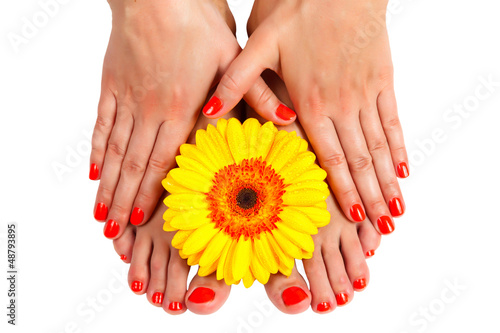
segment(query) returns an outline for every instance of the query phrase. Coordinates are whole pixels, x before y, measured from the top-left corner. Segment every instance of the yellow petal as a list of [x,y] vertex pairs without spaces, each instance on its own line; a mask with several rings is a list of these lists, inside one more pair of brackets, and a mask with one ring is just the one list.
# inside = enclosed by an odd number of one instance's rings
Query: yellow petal
[[190,255],[202,251],[219,230],[213,223],[207,223],[194,231],[189,237],[184,244],[183,248],[183,252],[188,255]]
[[289,268],[293,267],[294,263],[294,259],[287,254],[285,254],[279,245],[276,241],[273,235],[268,232],[266,232],[266,237],[274,252],[277,256],[279,258],[278,263],[278,269],[282,266],[291,267]]
[[217,268],[217,272],[216,277],[217,275],[217,280],[221,280],[224,276],[224,271],[225,263],[229,249],[230,249],[233,243],[233,239],[229,238],[228,242],[225,245],[221,253],[221,255],[218,262]]
[[236,246],[238,242],[237,240],[233,240],[229,249],[226,256],[224,266],[224,280],[227,285],[229,285],[233,284],[239,280],[234,279],[233,274],[233,263],[234,251]]
[[[289,267],[283,264],[280,264],[279,269],[280,273],[281,273],[286,276],[290,276],[293,268],[293,264],[291,267]],[[294,260],[292,258],[293,262],[294,264]]]
[[189,256],[187,261],[188,265],[192,266],[197,265],[198,265],[200,259],[203,253],[203,251],[202,251],[195,254]]
[[270,276],[270,272],[263,267],[256,256],[252,256],[250,267],[253,275],[260,283],[265,284],[268,282]]
[[194,231],[195,230],[181,230],[177,231],[172,240],[172,246],[177,249],[181,249],[185,242],[188,238]]
[[209,158],[208,156],[197,147],[195,145],[189,144],[182,144],[180,147],[180,151],[181,155],[188,157],[197,161],[203,165],[209,170],[214,173],[218,171],[219,169]]
[[254,118],[248,118],[243,124],[243,128],[247,142],[249,150],[249,158],[257,158],[257,152],[258,134],[261,127],[261,126],[258,120]]
[[308,147],[308,142],[306,140],[302,139],[301,139],[299,149],[299,153],[302,152],[303,152],[307,151]]
[[213,149],[217,155],[221,157],[222,166],[226,166],[235,163],[227,144],[227,140],[223,137],[213,125],[209,124],[207,128],[207,132],[209,136],[214,144]]
[[182,249],[181,249],[177,252],[179,252],[179,256],[183,259],[187,259],[189,257],[183,253]]
[[219,155],[216,149],[216,145],[206,131],[202,129],[196,131],[196,145],[201,151],[205,153],[205,154],[215,166],[219,169],[224,166],[223,162],[223,157]]
[[180,213],[181,212],[173,209],[168,209],[164,212],[163,217],[164,221],[171,221],[176,215]]
[[288,163],[296,158],[301,139],[297,137],[292,137],[285,145],[281,147],[281,150],[270,163],[272,165],[276,172],[280,172]]
[[261,233],[259,239],[254,239],[254,251],[255,255],[259,260],[263,267],[270,272],[274,274],[278,271],[278,264],[279,258],[275,257],[275,254],[268,241],[265,233]]
[[[308,207],[298,207],[300,206],[294,207],[294,208],[302,212],[308,216],[313,222],[316,227],[321,227],[326,225],[330,222],[331,218],[331,216],[329,212],[325,208],[315,207],[314,206]],[[325,204],[326,206],[326,201]]]
[[238,119],[234,118],[231,118],[228,123],[227,133],[226,134],[229,147],[234,160],[236,163],[240,163],[244,159],[248,159],[248,147],[242,126]]
[[175,231],[179,229],[173,227],[170,225],[170,221],[165,221],[163,225],[163,230],[167,232]]
[[172,176],[169,171],[166,178],[162,180],[162,184],[165,189],[170,193],[172,194],[183,193],[192,193],[193,191],[186,188],[177,183],[172,177]]
[[249,268],[252,254],[252,242],[250,238],[245,240],[245,236],[241,235],[236,246],[234,250],[234,254],[232,260],[233,270],[233,278],[236,280],[241,280]]
[[246,273],[243,277],[243,283],[246,288],[250,288],[253,284],[255,280],[255,278],[249,268]]
[[294,182],[303,174],[313,165],[316,158],[312,152],[307,151],[298,154],[292,161],[281,170],[280,175],[285,179],[285,183],[290,183]]
[[183,230],[189,230],[198,228],[212,221],[207,217],[211,212],[205,209],[200,209],[198,210],[192,210],[186,211],[176,215],[170,222],[170,225],[175,228]]
[[221,135],[224,139],[225,140],[227,140],[226,136],[227,124],[228,123],[227,119],[221,118],[217,121],[217,129]]
[[276,223],[277,228],[281,233],[283,235],[291,242],[298,247],[306,251],[310,252],[314,252],[314,243],[311,236],[295,230],[289,227],[282,223]]
[[208,207],[208,203],[206,199],[206,195],[201,193],[192,192],[192,193],[173,194],[167,197],[164,201],[165,205],[172,209],[180,210],[207,209]]
[[327,209],[327,205],[326,201],[321,201],[314,205],[316,207]]
[[[299,143],[296,136],[295,132],[279,131],[277,135],[274,143],[266,159],[269,164],[273,164],[276,158],[279,158],[289,145],[293,145],[293,156],[289,156],[289,154],[285,155],[286,161],[292,157],[294,157],[298,149]],[[282,138],[278,138],[282,132],[284,132],[287,134]],[[296,142],[292,144],[292,141]]]
[[309,252],[302,250],[302,259],[311,259],[313,255],[313,253],[311,252]]
[[324,200],[328,197],[328,194],[323,191],[314,189],[303,189],[305,190],[291,191],[286,191],[282,197],[283,203],[290,206],[309,206]]
[[289,185],[286,189],[288,191],[293,191],[307,189],[315,189],[323,191],[324,190],[328,190],[328,186],[325,181],[315,180],[304,180],[306,181],[295,182]]
[[324,181],[327,176],[327,175],[326,171],[318,167],[317,168],[313,168],[306,171],[292,181],[297,182],[301,182],[305,181],[312,180]]
[[[198,271],[198,275],[201,276],[207,276],[213,273],[217,268],[218,264],[218,260],[217,260],[214,262],[209,266],[201,266],[201,263]],[[203,255],[201,259],[200,257],[200,262],[203,257]]]
[[283,223],[297,231],[308,234],[317,234],[318,231],[316,227],[308,216],[302,212],[291,207],[284,207],[282,211],[278,214]]
[[257,157],[262,157],[263,160],[265,160],[273,144],[276,134],[278,131],[272,122],[266,122],[259,130],[257,143],[255,155]]
[[176,160],[177,164],[180,168],[189,170],[194,171],[199,173],[203,176],[208,179],[212,179],[214,177],[214,173],[211,171],[201,163],[193,159],[186,156],[181,155],[177,155],[179,156],[176,156]]
[[178,168],[169,171],[174,180],[182,186],[183,186],[194,191],[204,193],[208,193],[213,184],[212,181],[204,177],[200,174],[196,172],[190,170],[186,170]]
[[211,266],[214,262],[218,260],[221,255],[221,253],[224,248],[230,237],[226,233],[221,231],[213,238],[206,248],[202,257],[200,260],[200,266]]
[[300,248],[288,239],[280,230],[278,226],[283,224],[281,223],[276,223],[278,229],[273,229],[272,232],[274,238],[280,246],[284,253],[289,255],[290,256],[296,258],[301,258],[301,248]]

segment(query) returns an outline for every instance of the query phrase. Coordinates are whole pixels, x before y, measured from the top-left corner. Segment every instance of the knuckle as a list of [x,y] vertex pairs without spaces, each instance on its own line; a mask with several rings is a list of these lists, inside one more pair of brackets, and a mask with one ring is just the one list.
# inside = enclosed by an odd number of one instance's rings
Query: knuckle
[[240,88],[238,84],[235,80],[230,74],[226,73],[225,73],[221,79],[220,84],[223,88],[231,92],[238,93],[239,93]]
[[383,122],[383,126],[384,130],[389,131],[400,128],[401,124],[400,123],[399,117],[396,115]]
[[145,166],[143,164],[136,162],[138,161],[134,158],[127,159],[123,162],[122,168],[122,172],[129,174],[143,174],[145,170]]
[[159,257],[153,257],[151,260],[151,268],[152,272],[159,272],[165,269],[165,261],[163,260]]
[[368,202],[367,204],[367,208],[369,211],[377,213],[379,215],[387,215],[387,205],[381,198],[376,200]]
[[113,142],[109,142],[107,147],[109,152],[117,157],[121,159],[123,159],[125,155],[125,150],[120,144]]
[[98,196],[98,200],[101,202],[110,202],[113,197],[114,191],[114,189],[112,189],[105,185],[101,182],[100,184]]
[[263,108],[268,105],[272,104],[274,94],[272,92],[269,87],[265,87],[259,96],[257,102],[257,107],[262,108]]
[[113,123],[111,120],[103,116],[98,114],[95,125],[95,130],[102,132],[107,132],[111,131]]
[[151,156],[148,164],[148,168],[157,173],[164,174],[166,174],[169,168],[170,164],[167,159],[158,157],[159,156],[152,155],[154,156]]
[[[393,189],[399,189],[399,183],[396,177],[395,176],[393,177],[389,177],[391,178],[387,180],[384,185],[385,188],[390,189],[393,191],[395,190]],[[397,192],[396,194],[391,197],[393,197],[397,196]]]
[[360,155],[348,161],[350,169],[355,172],[362,172],[370,170],[372,167],[372,157],[368,154],[364,155]]
[[369,151],[372,153],[380,152],[381,151],[385,151],[388,147],[387,141],[385,138],[379,137],[381,138],[376,138],[376,139],[369,143]]
[[345,155],[342,153],[334,153],[330,155],[323,159],[321,164],[326,168],[337,168],[341,166],[345,165],[346,161]]

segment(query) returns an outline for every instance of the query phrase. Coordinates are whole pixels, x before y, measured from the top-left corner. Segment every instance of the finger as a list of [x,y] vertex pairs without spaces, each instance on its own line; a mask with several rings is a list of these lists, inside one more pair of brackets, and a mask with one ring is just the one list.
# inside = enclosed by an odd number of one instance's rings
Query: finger
[[111,91],[107,89],[102,89],[98,107],[98,113],[92,137],[92,148],[90,158],[90,167],[89,178],[92,180],[96,180],[100,178],[100,171],[102,167],[108,141],[114,124],[116,112],[116,101],[115,97]]
[[392,157],[392,159],[397,176],[401,178],[405,178],[409,176],[409,166],[406,148],[405,147],[403,133],[398,115],[395,95],[393,87],[389,86],[382,90],[378,96],[377,103],[378,110],[384,131],[388,141]]

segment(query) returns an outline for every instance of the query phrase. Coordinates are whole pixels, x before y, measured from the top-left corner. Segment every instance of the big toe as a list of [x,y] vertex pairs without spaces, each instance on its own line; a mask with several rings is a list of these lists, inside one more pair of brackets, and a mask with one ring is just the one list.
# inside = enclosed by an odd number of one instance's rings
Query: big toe
[[231,287],[225,284],[224,280],[217,280],[215,272],[207,276],[196,275],[191,282],[188,290],[186,294],[185,302],[189,310],[197,314],[210,314],[216,312],[226,301],[229,295]]
[[271,275],[268,282],[265,286],[266,291],[272,303],[281,311],[288,314],[294,314],[304,312],[310,306],[311,300],[311,295],[304,279],[298,272],[295,265],[289,278],[280,273]]

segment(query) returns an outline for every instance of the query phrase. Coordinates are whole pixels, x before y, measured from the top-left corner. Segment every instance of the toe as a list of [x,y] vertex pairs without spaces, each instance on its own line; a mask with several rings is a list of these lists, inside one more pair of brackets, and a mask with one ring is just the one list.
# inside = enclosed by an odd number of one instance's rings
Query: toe
[[149,268],[150,259],[152,251],[152,240],[149,235],[139,228],[137,232],[133,250],[131,264],[128,277],[129,286],[133,292],[139,295],[144,294],[148,287],[150,273]]
[[341,250],[345,265],[346,270],[353,287],[355,291],[360,291],[365,289],[369,281],[369,272],[364,253],[357,234],[356,231],[351,229],[341,234],[340,240],[341,242]]
[[313,257],[310,259],[303,260],[304,267],[309,283],[312,296],[311,305],[312,310],[322,314],[330,312],[334,310],[336,306],[335,296],[329,282],[327,272],[321,252],[320,247],[316,247]]
[[302,276],[298,272],[295,265],[289,278],[280,273],[271,275],[268,282],[265,286],[266,291],[272,303],[281,311],[288,314],[294,314],[304,312],[311,305],[311,295],[306,283]]
[[151,277],[148,284],[147,291],[147,297],[150,303],[157,307],[161,307],[163,303],[165,291],[167,280],[167,267],[169,259],[169,248],[168,243],[159,241],[154,243],[153,252],[151,256],[150,265],[150,273]]
[[190,311],[197,314],[210,314],[216,312],[226,301],[229,295],[231,287],[225,284],[224,280],[217,280],[215,273],[213,273],[207,276],[202,276],[196,275],[191,282],[188,290],[186,294],[185,303]]
[[381,235],[375,229],[371,222],[365,220],[357,225],[358,227],[358,235],[363,252],[366,258],[372,257],[375,254],[375,250],[379,247],[381,239]]
[[179,256],[178,250],[171,248],[170,259],[167,272],[168,277],[166,287],[165,298],[163,304],[163,309],[170,314],[180,314],[186,312],[186,305],[185,301],[188,274],[190,269],[186,261]]
[[335,296],[337,306],[342,306],[351,301],[354,295],[353,288],[346,270],[344,260],[340,251],[338,242],[328,242],[323,245],[322,255],[325,259],[325,264],[330,284]]
[[113,241],[113,245],[115,249],[121,260],[122,260],[126,263],[130,263],[131,261],[135,239],[135,227],[129,225],[121,236]]

